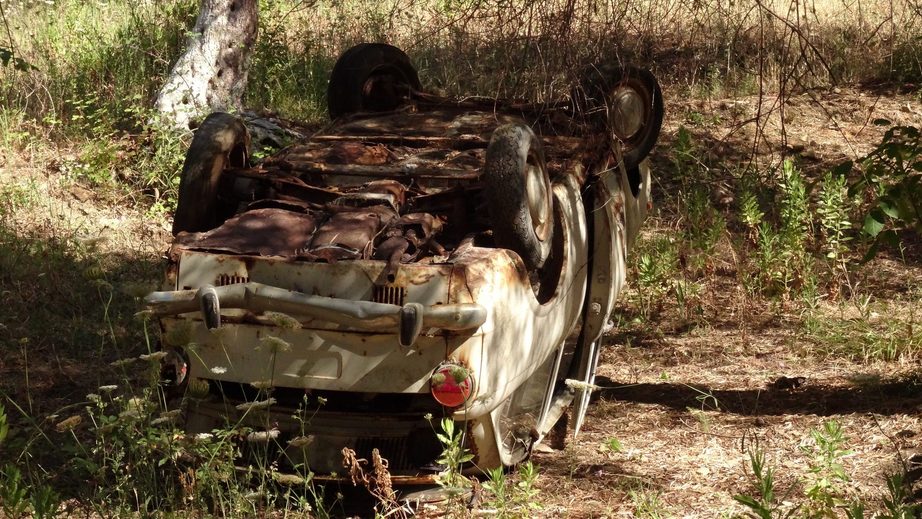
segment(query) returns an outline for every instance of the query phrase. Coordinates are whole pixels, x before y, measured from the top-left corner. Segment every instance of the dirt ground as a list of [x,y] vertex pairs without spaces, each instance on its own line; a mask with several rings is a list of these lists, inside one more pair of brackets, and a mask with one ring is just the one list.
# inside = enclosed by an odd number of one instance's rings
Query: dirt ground
[[[848,497],[860,497],[876,508],[886,488],[883,475],[895,472],[922,444],[922,390],[916,377],[917,357],[910,355],[893,362],[852,362],[811,355],[812,342],[803,335],[796,316],[785,316],[785,309],[754,308],[740,287],[729,282],[713,291],[704,320],[693,327],[667,322],[612,335],[602,353],[597,392],[581,434],[561,449],[542,448],[532,456],[539,470],[540,506],[535,517],[725,517],[744,512],[732,495],[753,492],[748,454],[758,448],[775,470],[776,491],[789,508],[801,501],[809,459],[801,447],[810,445],[810,431],[830,419],[839,423],[848,439],[844,467],[852,480],[845,485]],[[659,150],[667,150],[682,124],[715,160],[742,165],[755,150],[762,161],[772,162],[786,155],[796,155],[805,169],[819,169],[869,151],[884,131],[872,121],[882,117],[896,124],[922,124],[922,108],[917,95],[861,89],[803,93],[790,99],[783,111],[768,98],[721,99],[667,102],[667,122]],[[52,157],[0,156],[0,185],[29,185],[36,196],[28,212],[12,212],[17,225],[46,234],[66,234],[79,241],[92,241],[99,257],[139,264],[138,288],[113,292],[130,308],[138,293],[157,284],[155,271],[169,238],[167,221],[138,209],[124,210],[120,201],[98,195],[77,184],[65,182]],[[51,355],[57,362],[36,361],[37,350],[29,362],[13,351],[0,364],[5,389],[22,398],[26,393],[10,389],[23,380],[23,367],[31,367],[29,401],[53,400],[45,409],[80,399],[109,376],[95,364],[99,357]],[[881,299],[920,285],[922,267],[918,261],[909,264],[881,259],[877,265],[893,269],[887,277],[866,278]],[[667,153],[657,152],[658,197],[667,198],[671,172]],[[667,205],[645,233],[667,232],[674,214]],[[144,350],[142,345],[123,342],[118,349],[104,352],[107,360]],[[12,344],[19,339],[9,325],[0,330]],[[621,449],[607,447],[615,438]],[[53,352],[52,345],[41,345],[45,352]]]
[[[649,323],[644,333],[635,328],[611,336],[600,361],[598,390],[582,433],[562,450],[543,449],[533,456],[540,470],[544,517],[730,517],[747,512],[732,496],[743,493],[755,496],[749,453],[762,450],[775,475],[775,491],[784,510],[802,518],[805,486],[810,463],[811,431],[834,419],[847,437],[843,467],[852,480],[843,485],[844,498],[865,500],[869,512],[879,509],[886,490],[885,475],[904,471],[912,455],[922,447],[922,390],[918,378],[918,356],[907,356],[893,362],[854,362],[811,354],[814,344],[803,332],[798,316],[753,303],[739,285],[725,280],[705,289],[710,295],[703,325],[691,327],[675,322]],[[865,154],[878,143],[886,127],[873,125],[875,118],[912,126],[922,123],[922,107],[917,96],[867,90],[840,89],[802,94],[789,99],[783,113],[768,99],[749,98],[701,100],[668,104],[664,149],[681,124],[724,165],[742,165],[754,154],[765,164],[793,156],[805,170],[822,171],[841,161]],[[921,265],[879,258],[868,267],[863,280],[875,298],[882,300],[922,285]],[[669,199],[670,162],[658,157],[659,197]],[[647,229],[647,236],[668,231],[677,216],[664,207],[656,229]],[[714,201],[728,194],[719,181],[713,185]],[[613,438],[621,445],[618,453],[607,446]],[[768,122],[757,123],[760,107]]]

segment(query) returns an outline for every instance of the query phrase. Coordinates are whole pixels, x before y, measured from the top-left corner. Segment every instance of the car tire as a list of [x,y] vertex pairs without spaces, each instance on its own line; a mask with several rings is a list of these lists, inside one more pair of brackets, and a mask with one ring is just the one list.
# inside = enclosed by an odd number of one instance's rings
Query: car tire
[[553,199],[550,181],[540,141],[530,127],[520,122],[499,127],[493,133],[486,152],[484,171],[484,193],[493,226],[494,240],[497,246],[514,251],[521,257],[527,269],[541,269],[551,249],[554,228],[553,215]]
[[583,73],[579,85],[570,96],[577,114],[581,114],[592,131],[604,131],[621,143],[625,167],[629,170],[635,169],[650,152],[657,141],[662,125],[664,108],[661,90],[655,77],[649,70],[632,66],[619,66],[608,65],[588,67]]
[[230,167],[246,167],[248,159],[249,135],[242,119],[227,113],[215,112],[206,117],[195,133],[185,158],[181,175],[177,206],[174,216],[172,231],[173,235],[183,232],[201,232],[210,230],[216,227],[233,212],[234,207],[224,207],[219,199],[217,191],[224,170]]
[[395,110],[405,103],[411,92],[421,90],[421,86],[417,72],[404,52],[397,47],[380,43],[363,43],[349,49],[339,57],[332,70],[328,86],[327,96],[328,112],[331,120],[358,112],[378,112]]

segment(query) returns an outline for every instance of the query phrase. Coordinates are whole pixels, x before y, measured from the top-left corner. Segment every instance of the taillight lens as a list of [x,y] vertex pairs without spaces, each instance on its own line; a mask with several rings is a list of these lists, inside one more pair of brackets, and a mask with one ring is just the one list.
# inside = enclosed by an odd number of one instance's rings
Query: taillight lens
[[447,408],[458,408],[468,401],[473,391],[474,381],[469,369],[459,364],[447,363],[442,365],[433,372],[430,381],[430,391],[436,401]]

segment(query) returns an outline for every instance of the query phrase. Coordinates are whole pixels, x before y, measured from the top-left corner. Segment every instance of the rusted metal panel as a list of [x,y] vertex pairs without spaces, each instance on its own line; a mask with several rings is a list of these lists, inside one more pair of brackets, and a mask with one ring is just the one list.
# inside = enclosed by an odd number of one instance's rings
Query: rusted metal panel
[[311,214],[299,213],[282,209],[267,208],[248,211],[224,223],[221,227],[204,233],[181,233],[174,241],[174,247],[195,250],[203,250],[246,255],[291,257],[296,255],[308,245],[317,227],[317,217]]

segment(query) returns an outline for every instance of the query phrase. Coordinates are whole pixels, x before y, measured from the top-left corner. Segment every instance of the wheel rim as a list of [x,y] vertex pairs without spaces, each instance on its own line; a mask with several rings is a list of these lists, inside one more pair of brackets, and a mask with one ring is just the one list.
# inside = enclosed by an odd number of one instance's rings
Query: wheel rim
[[627,140],[639,133],[644,125],[644,98],[633,88],[623,86],[616,89],[612,95],[612,109],[609,115],[612,130],[615,136],[622,140]]
[[637,78],[626,78],[613,87],[608,96],[609,100],[608,123],[609,130],[613,138],[621,142],[629,149],[640,145],[648,132],[648,121],[652,116],[651,112],[653,103],[652,94]]
[[526,180],[525,184],[528,207],[535,233],[539,240],[544,241],[548,238],[551,226],[550,224],[551,210],[549,202],[550,198],[550,190],[545,170],[533,154],[529,154],[526,166]]

